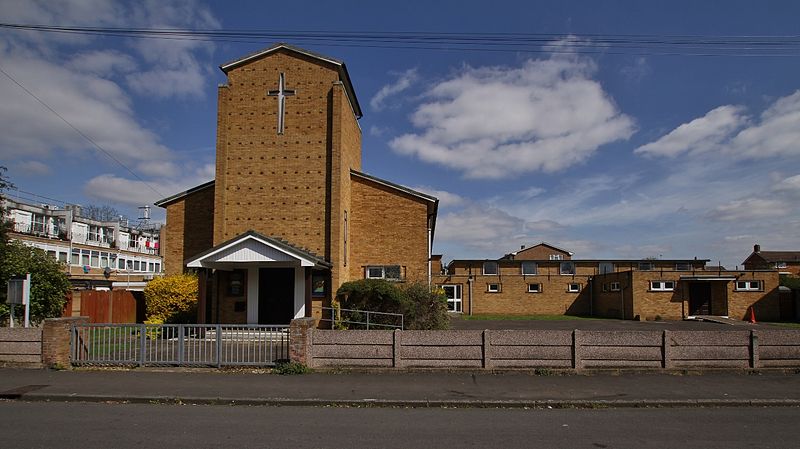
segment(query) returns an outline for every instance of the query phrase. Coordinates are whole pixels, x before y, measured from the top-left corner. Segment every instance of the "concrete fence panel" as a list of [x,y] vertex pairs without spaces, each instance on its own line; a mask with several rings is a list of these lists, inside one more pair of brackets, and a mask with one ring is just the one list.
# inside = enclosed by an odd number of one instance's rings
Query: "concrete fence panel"
[[672,363],[674,367],[683,368],[700,368],[707,367],[730,368],[747,368],[753,366],[752,340],[750,331],[672,331],[670,335],[669,343]]
[[40,366],[42,361],[42,330],[39,328],[0,328],[0,364],[4,364],[30,366]]
[[401,367],[431,367],[478,368],[484,367],[484,336],[482,331],[432,331],[410,330],[396,333],[399,338],[398,347],[399,353],[397,359]]
[[663,366],[663,331],[610,331],[606,332],[590,331],[582,331],[579,338],[581,362],[577,368],[609,368],[626,367],[659,368]]
[[800,331],[792,330],[759,330],[754,333],[757,343],[759,360],[761,367],[800,367]]
[[317,367],[393,367],[394,341],[393,330],[350,330],[346,331],[326,330],[314,330],[313,335],[312,366]]
[[507,368],[520,367],[547,368],[571,368],[573,363],[572,331],[562,331],[558,330],[546,331],[506,330],[485,331],[488,342],[486,352],[486,359],[485,367]]

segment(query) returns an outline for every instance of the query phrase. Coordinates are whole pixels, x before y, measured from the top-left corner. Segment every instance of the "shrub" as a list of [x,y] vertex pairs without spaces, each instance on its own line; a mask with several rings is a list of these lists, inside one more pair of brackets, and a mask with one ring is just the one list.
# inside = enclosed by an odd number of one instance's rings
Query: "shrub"
[[157,278],[149,282],[144,292],[146,307],[146,324],[176,323],[192,323],[196,321],[196,312],[198,297],[198,278],[192,274],[181,274]]
[[[375,312],[398,313],[404,315],[404,328],[409,329],[447,329],[449,322],[446,307],[446,299],[442,290],[432,290],[426,285],[421,283],[399,284],[379,279],[365,279],[344,283],[337,292],[335,308],[350,309]],[[396,318],[389,316],[370,316],[370,322],[376,324],[399,325]],[[341,312],[342,321],[355,321],[364,322],[367,318],[360,313],[350,312]],[[338,328],[341,323],[335,323]]]
[[[11,309],[5,304],[7,283],[11,276],[20,275],[31,273],[31,295],[30,318],[33,323],[37,323],[45,319],[62,316],[67,294],[70,288],[70,284],[62,264],[48,255],[44,250],[28,246],[16,241],[9,241],[5,244],[0,246],[0,307],[0,318],[7,318]],[[23,306],[16,306],[15,311],[15,317],[21,317],[24,312]]]

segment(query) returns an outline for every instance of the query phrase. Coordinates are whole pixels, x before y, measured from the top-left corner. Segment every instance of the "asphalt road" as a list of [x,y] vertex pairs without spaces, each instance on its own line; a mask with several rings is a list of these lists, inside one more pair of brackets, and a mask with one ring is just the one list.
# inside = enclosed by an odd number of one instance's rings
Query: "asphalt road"
[[214,448],[282,447],[413,448],[474,447],[531,448],[702,448],[706,449],[767,448],[793,448],[798,446],[797,425],[800,409],[787,407],[755,408],[613,409],[585,410],[566,409],[538,410],[510,409],[426,409],[206,406],[150,404],[66,403],[31,403],[0,400],[0,446],[12,448],[109,448],[171,447]]

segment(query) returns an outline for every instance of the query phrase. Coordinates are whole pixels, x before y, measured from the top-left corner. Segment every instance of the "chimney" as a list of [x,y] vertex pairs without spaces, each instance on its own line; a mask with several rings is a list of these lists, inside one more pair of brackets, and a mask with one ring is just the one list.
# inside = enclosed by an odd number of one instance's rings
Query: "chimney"
[[754,251],[755,253],[759,253],[761,248],[759,244],[755,244],[754,247]]
[[525,245],[524,244],[520,246],[520,250],[524,250],[525,249]]

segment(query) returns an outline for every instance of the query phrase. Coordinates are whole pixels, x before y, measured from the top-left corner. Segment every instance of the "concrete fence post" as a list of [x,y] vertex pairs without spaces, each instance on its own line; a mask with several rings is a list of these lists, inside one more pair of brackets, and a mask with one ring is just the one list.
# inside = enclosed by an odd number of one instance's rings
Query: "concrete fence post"
[[490,369],[493,367],[491,349],[490,331],[485,329],[482,333],[482,368],[486,369]]
[[395,329],[393,332],[392,348],[393,364],[393,368],[401,368],[402,366],[401,350],[402,338],[402,329]]
[[68,317],[66,318],[57,318],[45,319],[42,331],[42,364],[47,367],[52,368],[68,369],[71,368],[70,351],[70,344],[72,325],[79,324],[88,323],[89,317]]
[[662,367],[665,369],[672,369],[671,342],[670,331],[664,329],[662,336]]
[[582,359],[581,338],[579,330],[573,330],[572,337],[572,365],[573,369],[578,370],[582,369]]
[[750,335],[750,367],[755,369],[760,367],[760,359],[759,350],[758,335],[756,330],[751,330]]
[[313,367],[313,330],[316,326],[316,320],[311,317],[294,319],[290,322],[289,333],[289,355],[290,361],[303,364],[309,367]]

